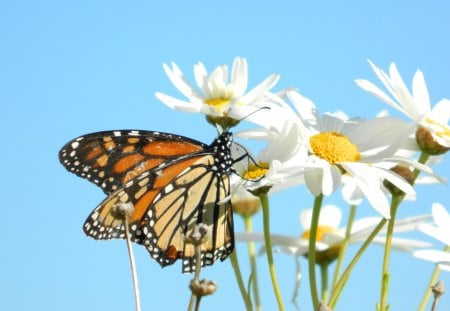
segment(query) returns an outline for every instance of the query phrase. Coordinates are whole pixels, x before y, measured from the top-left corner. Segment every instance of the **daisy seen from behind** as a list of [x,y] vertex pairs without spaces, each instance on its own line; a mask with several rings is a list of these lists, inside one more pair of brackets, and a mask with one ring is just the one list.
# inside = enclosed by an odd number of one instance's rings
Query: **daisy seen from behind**
[[391,63],[389,69],[389,74],[380,69],[373,62],[368,61],[376,75],[390,94],[391,97],[370,81],[363,79],[359,79],[355,81],[358,86],[374,95],[395,109],[404,114],[411,119],[418,128],[416,135],[418,142],[422,149],[424,148],[431,154],[439,154],[447,151],[450,147],[450,127],[448,124],[450,117],[450,99],[441,99],[432,109],[431,107],[429,94],[422,71],[417,70],[413,78],[412,85],[412,92],[409,91],[400,74],[395,63]]

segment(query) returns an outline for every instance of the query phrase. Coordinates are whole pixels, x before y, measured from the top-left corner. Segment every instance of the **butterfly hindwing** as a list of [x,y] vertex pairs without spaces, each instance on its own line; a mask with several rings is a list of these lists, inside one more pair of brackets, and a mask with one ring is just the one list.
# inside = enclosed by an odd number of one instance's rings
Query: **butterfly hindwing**
[[150,205],[160,193],[162,189],[168,185],[172,180],[198,158],[197,156],[188,155],[183,157],[179,157],[141,174],[137,177],[125,183],[122,187],[111,194],[93,210],[85,222],[83,229],[86,234],[96,239],[125,238],[125,229],[123,219],[117,215],[117,209],[124,207],[131,206],[133,212],[129,215],[128,222],[131,230],[130,231],[133,241],[142,244],[141,232],[147,211]]
[[201,253],[201,266],[210,265],[217,259],[225,259],[233,249],[234,245],[232,211],[230,201],[224,199],[228,196],[230,188],[229,179],[227,175],[218,174],[214,171],[209,170],[210,164],[213,160],[213,156],[205,156],[179,175],[172,184],[164,188],[148,209],[148,221],[145,225],[146,239],[145,244],[151,255],[156,260],[163,266],[169,265],[179,258],[183,259],[183,272],[190,272],[195,270],[195,249],[193,244],[186,242],[196,225],[203,224],[207,229],[207,237],[205,242],[200,245]]

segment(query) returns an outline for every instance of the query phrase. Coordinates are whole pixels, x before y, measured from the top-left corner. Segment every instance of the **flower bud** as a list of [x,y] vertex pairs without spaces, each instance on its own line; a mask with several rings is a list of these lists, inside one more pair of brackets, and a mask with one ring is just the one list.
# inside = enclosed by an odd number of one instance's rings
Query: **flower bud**
[[189,287],[193,294],[198,297],[201,297],[213,294],[216,291],[217,287],[216,283],[212,281],[201,280],[200,283],[198,280],[194,279],[190,281]]
[[197,224],[196,224],[186,239],[186,243],[189,243],[195,245],[193,246],[198,246],[202,244],[206,241],[208,234],[208,227],[206,224],[201,223]]

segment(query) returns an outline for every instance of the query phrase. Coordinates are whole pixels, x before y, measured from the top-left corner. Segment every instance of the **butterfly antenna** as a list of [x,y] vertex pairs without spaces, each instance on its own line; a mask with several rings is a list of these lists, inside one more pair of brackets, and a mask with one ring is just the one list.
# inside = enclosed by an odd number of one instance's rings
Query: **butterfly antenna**
[[272,109],[268,106],[262,106],[264,107],[260,107],[254,111],[251,112],[240,119],[239,122],[240,122],[248,118],[254,114],[255,114],[260,111],[263,110],[268,110]]

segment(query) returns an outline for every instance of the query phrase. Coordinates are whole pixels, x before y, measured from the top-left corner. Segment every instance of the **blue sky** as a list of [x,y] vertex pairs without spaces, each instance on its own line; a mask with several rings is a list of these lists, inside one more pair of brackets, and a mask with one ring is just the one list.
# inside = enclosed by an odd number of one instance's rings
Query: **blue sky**
[[[175,61],[191,79],[193,64],[201,60],[210,69],[222,63],[231,64],[235,56],[245,56],[249,62],[250,86],[255,85],[271,73],[279,73],[282,77],[276,88],[295,87],[314,101],[322,112],[342,110],[351,116],[371,117],[386,106],[358,88],[353,81],[357,78],[375,79],[366,59],[386,69],[391,61],[395,61],[408,84],[417,68],[423,69],[433,104],[443,97],[450,97],[448,78],[450,71],[450,5],[445,1],[354,1],[329,3],[324,1],[229,1],[225,2],[183,1],[18,1],[0,2],[0,101],[3,111],[0,115],[0,128],[3,134],[0,161],[2,168],[1,196],[4,222],[0,228],[3,250],[0,259],[0,310],[130,310],[134,309],[130,274],[125,244],[121,241],[98,242],[85,237],[81,230],[85,218],[104,197],[102,191],[88,182],[66,172],[58,162],[57,151],[70,139],[89,132],[128,128],[163,131],[181,134],[209,143],[216,132],[198,116],[170,110],[154,97],[156,90],[178,96],[162,69],[162,63]],[[180,264],[162,270],[148,255],[143,247],[135,247],[141,290],[143,310],[178,310],[186,308],[189,297],[187,286],[191,276],[182,274]],[[394,310],[415,309],[427,283],[433,265],[412,258],[406,254],[395,254],[392,260],[392,279],[389,298]],[[366,254],[350,280],[337,310],[373,309],[378,297],[381,248],[373,246]],[[312,206],[312,199],[302,188],[275,195],[272,199],[273,232],[295,235],[302,233],[298,221],[299,210]],[[244,309],[227,260],[203,271],[202,276],[219,283],[217,294],[203,300],[203,310]],[[406,204],[398,211],[401,217],[429,212],[432,201],[438,200],[450,207],[448,186],[419,187],[417,204]],[[293,259],[277,254],[278,273],[288,311],[295,308],[289,303],[294,277]],[[266,270],[265,259],[261,258],[259,262],[265,311],[276,309]],[[304,286],[300,295],[301,310],[311,310],[308,288]],[[358,217],[376,214],[366,203],[358,209]],[[435,167],[439,175],[450,177],[448,165]],[[338,194],[325,201],[338,204],[347,212]],[[442,310],[450,307],[450,299],[445,295],[440,302]],[[246,268],[245,248],[239,248],[244,272]],[[242,221],[236,217],[236,231],[242,231]],[[442,279],[450,284],[449,274],[442,274]],[[258,229],[260,213],[255,221]]]

